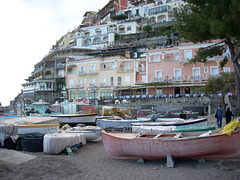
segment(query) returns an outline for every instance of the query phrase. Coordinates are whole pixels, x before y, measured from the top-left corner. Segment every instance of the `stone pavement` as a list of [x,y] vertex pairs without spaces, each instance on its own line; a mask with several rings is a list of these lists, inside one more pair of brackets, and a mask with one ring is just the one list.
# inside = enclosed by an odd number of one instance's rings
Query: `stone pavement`
[[7,162],[18,164],[20,164],[26,162],[35,158],[37,157],[32,155],[31,155],[17,151],[5,149],[4,148],[0,148],[0,160]]

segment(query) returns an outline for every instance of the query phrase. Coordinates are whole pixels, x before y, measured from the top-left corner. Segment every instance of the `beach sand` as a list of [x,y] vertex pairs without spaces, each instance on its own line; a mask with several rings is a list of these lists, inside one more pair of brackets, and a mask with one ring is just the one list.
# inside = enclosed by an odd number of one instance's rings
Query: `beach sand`
[[[3,180],[7,179],[10,180],[12,179],[17,180],[23,179],[40,180],[44,179],[48,180],[60,180],[64,179],[73,180],[77,179],[86,180],[140,180],[152,180],[156,179],[173,180],[200,180],[204,179],[206,180],[211,179],[222,180],[227,179],[231,180],[240,179],[240,157],[224,159],[202,159],[175,159],[175,164],[174,168],[166,168],[166,159],[152,160],[147,160],[143,163],[139,162],[136,160],[125,160],[113,159],[106,154],[104,149],[103,142],[102,141],[94,143],[88,143],[85,145],[73,150],[73,155],[69,155],[66,153],[62,153],[59,155],[49,155],[41,152],[35,153],[21,151],[21,153],[37,157],[18,164],[12,162],[0,160],[0,179]],[[213,116],[208,116],[209,124],[216,124],[216,120]],[[225,118],[223,118],[223,123],[225,126]]]

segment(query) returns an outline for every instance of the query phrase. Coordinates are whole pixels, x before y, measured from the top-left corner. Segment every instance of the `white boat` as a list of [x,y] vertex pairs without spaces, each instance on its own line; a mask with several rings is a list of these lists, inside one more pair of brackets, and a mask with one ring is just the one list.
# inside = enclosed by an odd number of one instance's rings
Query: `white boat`
[[57,133],[59,129],[59,123],[54,123],[56,124],[32,124],[22,125],[18,125],[18,133],[16,134],[22,134],[33,133],[50,134]]
[[[64,111],[64,114],[52,115],[49,117],[54,117],[58,118],[60,124],[68,124],[73,127],[74,126],[75,126],[78,124],[90,124],[94,125],[96,120],[97,113],[94,107],[88,104],[82,103],[71,103],[63,107]],[[66,111],[69,114],[65,114]]]
[[146,122],[150,122],[151,119],[149,118],[143,118],[139,119],[127,119],[117,120],[113,119],[115,120],[107,119],[98,119],[96,125],[105,129],[105,128],[112,127],[130,127],[132,123],[139,123]]
[[83,127],[77,126],[78,127],[73,127],[67,128],[64,130],[59,130],[60,133],[78,134],[84,134],[84,135],[86,139],[86,141],[95,142],[100,141],[102,139],[101,134],[101,128],[97,126],[87,126]]
[[160,133],[177,132],[195,132],[204,131],[215,130],[215,125],[209,125],[207,126],[132,126],[131,128],[132,132],[137,133]]
[[133,123],[130,125],[135,126],[187,126],[185,125],[189,126],[193,126],[195,125],[202,126],[206,126],[208,125],[207,118],[201,118],[199,119],[193,119],[181,121],[160,122],[143,122]]
[[173,122],[182,121],[186,121],[182,118],[159,118],[155,121],[160,122]]

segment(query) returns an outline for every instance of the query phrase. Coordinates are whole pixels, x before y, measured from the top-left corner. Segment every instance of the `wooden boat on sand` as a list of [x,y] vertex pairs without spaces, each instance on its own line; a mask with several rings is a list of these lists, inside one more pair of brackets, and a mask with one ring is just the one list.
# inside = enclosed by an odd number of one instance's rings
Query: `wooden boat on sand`
[[149,133],[147,132],[154,133],[159,133],[176,132],[196,132],[203,131],[216,130],[215,125],[210,125],[206,126],[132,126],[131,128],[132,132],[139,133]]
[[119,120],[113,119],[115,120],[107,119],[98,119],[96,125],[103,128],[104,130],[104,128],[113,127],[130,127],[132,123],[150,122],[150,119],[148,118],[144,118],[142,119],[123,119]]
[[59,129],[59,124],[57,123],[53,124],[32,124],[22,125],[18,125],[18,134],[37,133],[46,134],[50,134],[57,133]]
[[88,141],[93,142],[97,142],[101,140],[102,139],[101,134],[101,128],[97,126],[88,126],[80,127],[82,126],[78,126],[76,127],[64,128],[63,126],[63,129],[59,130],[59,133],[73,134],[74,135],[79,134],[83,134],[85,137],[87,142]]
[[[72,114],[64,114],[52,115],[49,117],[54,117],[59,119],[59,123],[62,124],[68,124],[73,127],[74,126],[75,126],[78,124],[86,124],[95,125],[96,121],[97,112],[96,111],[94,107],[88,104],[80,103],[76,103],[72,105],[74,105],[74,108],[69,108],[66,112],[70,112]],[[73,110],[71,109],[74,109],[74,113],[73,114]]]
[[234,130],[230,136],[224,133],[219,133],[216,131],[204,133],[200,132],[188,133],[146,133],[146,134],[119,132],[110,132],[102,131],[102,137],[104,145],[105,150],[108,155],[113,158],[120,159],[158,159],[165,158],[169,156],[173,158],[200,158],[209,157],[213,158],[218,157],[232,157],[240,155],[240,130]]
[[187,120],[181,121],[183,120],[177,121],[173,121],[157,122],[143,122],[133,123],[130,125],[135,126],[192,126],[196,125],[201,126],[207,126],[208,124],[207,120],[209,119],[206,118],[202,118],[198,119],[193,119]]

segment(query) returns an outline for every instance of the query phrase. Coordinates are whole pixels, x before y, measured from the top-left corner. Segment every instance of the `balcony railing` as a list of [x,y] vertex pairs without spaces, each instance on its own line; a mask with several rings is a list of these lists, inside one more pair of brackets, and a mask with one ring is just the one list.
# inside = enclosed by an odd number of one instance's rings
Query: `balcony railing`
[[96,83],[89,83],[89,87],[93,87],[96,86]]
[[82,88],[83,87],[82,84],[75,84],[73,85],[74,84],[67,86],[68,90],[70,88]]
[[86,74],[97,74],[97,71],[95,70],[88,70],[90,71]]
[[117,71],[118,73],[125,72],[133,72],[134,70],[135,69],[130,69],[118,68]]
[[78,71],[78,75],[86,75],[85,71]]
[[100,83],[100,86],[103,87],[107,86],[107,84],[105,83]]

